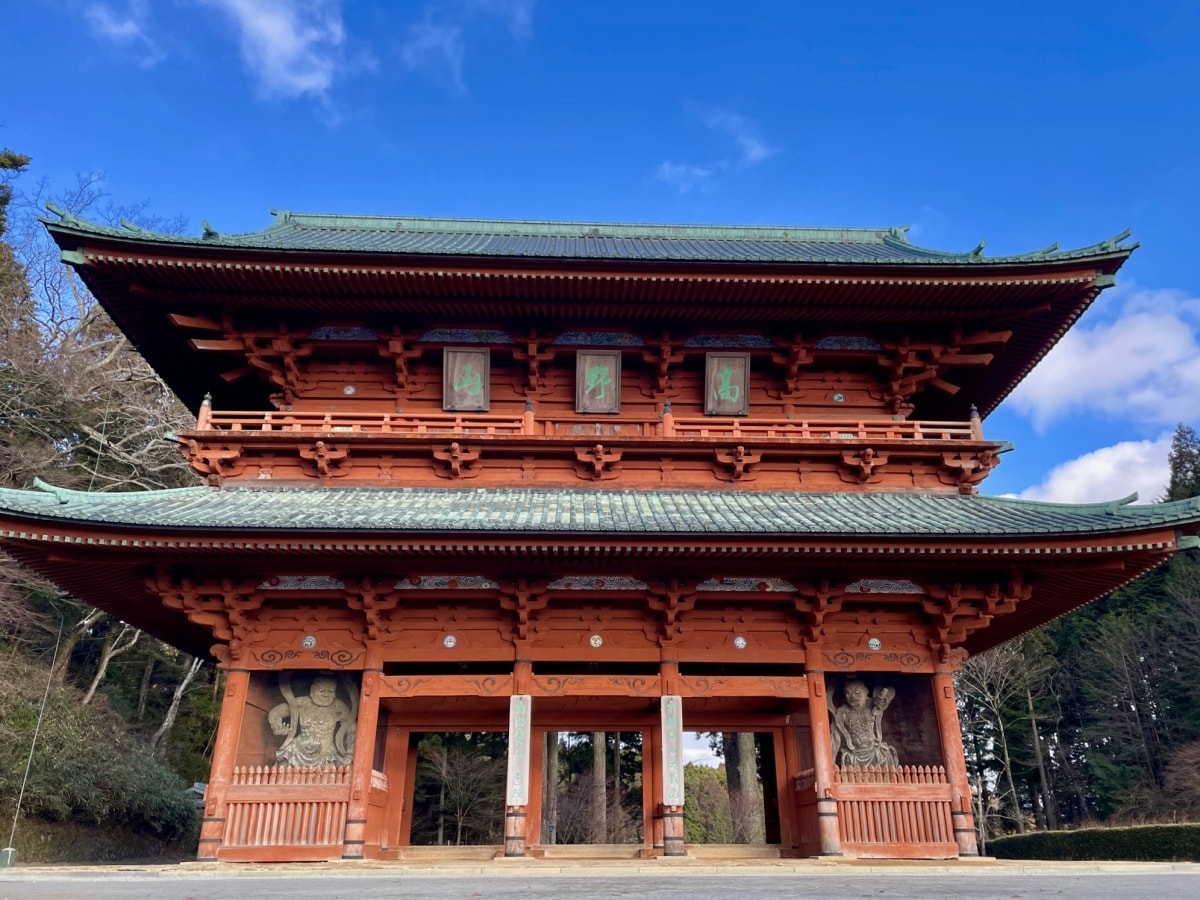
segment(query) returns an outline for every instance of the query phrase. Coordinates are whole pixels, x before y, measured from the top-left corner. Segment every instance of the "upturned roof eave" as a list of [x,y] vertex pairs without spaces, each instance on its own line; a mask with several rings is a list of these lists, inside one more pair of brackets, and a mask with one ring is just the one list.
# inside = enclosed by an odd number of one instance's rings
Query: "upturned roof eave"
[[[830,541],[942,543],[947,540],[1020,543],[1041,539],[1094,539],[1178,529],[1191,534],[1200,529],[1200,499],[1134,506],[1132,497],[1101,504],[1059,504],[998,497],[895,493],[822,493],[635,490],[376,488],[188,488],[126,493],[89,493],[38,483],[35,491],[0,489],[0,517],[42,524],[48,533],[74,527],[93,530],[197,536],[278,535],[282,540],[301,533],[310,541],[335,533],[375,539],[513,539],[541,542],[563,538],[605,541],[720,542],[732,539],[777,542]],[[437,519],[437,503],[455,509],[507,504],[501,522],[484,514],[475,523],[463,512]],[[214,524],[216,511],[228,503],[243,511],[236,527]],[[873,526],[885,515],[924,526],[893,529]],[[607,514],[635,525],[624,529],[601,518],[583,521],[602,506]],[[533,513],[546,516],[545,505],[559,503],[551,517],[554,527],[540,527]],[[425,524],[409,522],[410,509],[433,510]],[[839,527],[803,527],[805,515],[811,523],[846,521]],[[577,517],[581,524],[565,527],[556,522],[559,516]],[[997,523],[989,530],[972,530],[971,521]],[[10,524],[0,539],[21,540]],[[334,508],[341,499],[356,511],[354,515]],[[261,513],[268,504],[276,507],[274,521]],[[374,509],[367,525],[358,509]],[[259,511],[258,524],[245,511]]]
[[[79,249],[79,240],[127,248],[149,248],[179,254],[196,254],[197,258],[328,260],[353,261],[363,265],[394,264],[403,258],[408,264],[467,263],[524,267],[532,262],[577,267],[619,265],[635,267],[684,266],[761,266],[795,268],[810,266],[876,270],[894,269],[943,271],[951,267],[983,273],[1001,269],[1093,265],[1107,273],[1114,273],[1139,244],[1121,244],[1127,234],[1074,250],[1060,251],[1056,245],[1030,253],[988,257],[982,254],[982,245],[967,253],[944,252],[911,244],[899,228],[762,228],[735,226],[646,226],[486,220],[387,220],[402,223],[453,223],[462,226],[481,221],[493,226],[531,225],[564,229],[563,238],[579,238],[578,230],[608,228],[617,240],[628,239],[621,229],[645,229],[650,239],[669,243],[685,239],[692,241],[765,242],[776,248],[824,242],[830,245],[887,247],[898,255],[875,258],[847,255],[833,251],[825,254],[797,251],[796,255],[704,254],[570,254],[540,252],[489,252],[445,246],[435,251],[382,250],[366,246],[283,245],[270,239],[286,226],[279,222],[261,231],[211,237],[192,237],[158,233],[132,227],[113,228],[66,215],[59,219],[41,219],[60,247],[67,252]],[[354,217],[308,217],[338,219]]]

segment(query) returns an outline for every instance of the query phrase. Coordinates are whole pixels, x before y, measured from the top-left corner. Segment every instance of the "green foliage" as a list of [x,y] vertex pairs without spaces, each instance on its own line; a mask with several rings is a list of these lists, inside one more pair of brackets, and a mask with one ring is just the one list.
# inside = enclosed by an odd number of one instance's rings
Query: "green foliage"
[[[102,704],[83,707],[79,690],[61,686],[50,693],[38,737],[22,806],[23,817],[132,828],[170,839],[187,834],[193,829],[198,813],[184,792],[187,785],[148,749],[130,737],[121,719]],[[13,816],[33,738],[48,672],[14,654],[0,656],[0,814]]]
[[1005,859],[1069,860],[1194,861],[1200,861],[1200,824],[1174,824],[1113,828],[1096,828],[1073,831],[1040,832],[993,839],[988,846],[989,854]]
[[714,844],[733,843],[735,839],[735,830],[726,783],[725,767],[714,768],[695,764],[689,764],[684,767],[685,800],[684,813],[685,837],[686,843],[701,844]]
[[1200,495],[1200,438],[1195,429],[1180,423],[1175,432],[1168,458],[1170,470],[1170,480],[1165,500],[1180,500]]

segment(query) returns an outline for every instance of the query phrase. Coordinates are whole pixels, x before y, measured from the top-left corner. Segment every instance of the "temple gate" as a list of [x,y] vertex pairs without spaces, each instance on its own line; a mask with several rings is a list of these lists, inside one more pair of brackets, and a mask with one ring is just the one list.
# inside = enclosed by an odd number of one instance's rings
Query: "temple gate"
[[187,238],[103,227],[65,215],[47,224],[64,254],[122,329],[198,417],[194,429],[174,437],[205,486],[109,496],[64,490],[0,491],[0,544],[70,592],[188,651],[213,657],[228,673],[198,856],[209,861],[404,858],[411,849],[418,735],[446,731],[508,734],[502,855],[547,853],[542,750],[547,732],[636,732],[641,738],[641,855],[685,855],[684,735],[691,731],[755,733],[761,762],[767,842],[783,854],[953,858],[977,852],[952,676],[963,659],[1088,602],[1197,542],[1198,504],[1064,506],[981,496],[977,487],[1010,447],[984,436],[982,421],[1106,286],[1132,249],[1119,238],[1082,249],[993,258],[915,248],[900,229],[708,228],[282,215],[262,233]]

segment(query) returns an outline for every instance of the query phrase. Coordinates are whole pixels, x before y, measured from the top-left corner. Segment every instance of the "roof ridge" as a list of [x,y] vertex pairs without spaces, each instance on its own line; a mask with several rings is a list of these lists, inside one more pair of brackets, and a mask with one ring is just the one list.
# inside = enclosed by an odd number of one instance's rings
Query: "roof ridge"
[[516,257],[563,259],[794,264],[1001,266],[1125,258],[1139,245],[1122,243],[1130,232],[1075,250],[1059,250],[1057,243],[1025,254],[983,256],[984,241],[968,252],[949,252],[915,245],[906,238],[907,225],[883,228],[740,225],[622,223],[476,218],[444,218],[302,213],[272,210],[275,220],[265,229],[236,233],[221,233],[204,221],[201,237],[157,233],[130,226],[118,227],[92,222],[49,204],[47,209],[59,218],[39,217],[64,247],[63,234],[101,236],[143,244],[247,251],[290,252],[372,253],[397,256]]
[[435,217],[308,213],[273,211],[278,220],[272,227],[288,224],[304,226],[436,233],[582,237],[643,237],[656,239],[719,238],[790,241],[823,242],[879,243],[899,231],[900,227],[821,226],[651,223],[625,223],[578,220],[502,219],[482,217]]

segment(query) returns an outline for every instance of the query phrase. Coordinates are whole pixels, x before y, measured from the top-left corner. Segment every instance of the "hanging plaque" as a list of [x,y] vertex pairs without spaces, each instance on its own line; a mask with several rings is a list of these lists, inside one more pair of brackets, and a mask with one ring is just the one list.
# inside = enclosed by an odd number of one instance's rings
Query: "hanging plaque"
[[727,352],[706,353],[705,396],[705,413],[709,415],[732,416],[746,416],[749,411],[749,353]]
[[487,411],[490,406],[490,351],[486,348],[448,348],[444,349],[443,409],[447,411]]
[[620,412],[621,355],[619,351],[579,351],[577,355],[576,388],[576,412],[589,414],[614,414]]

